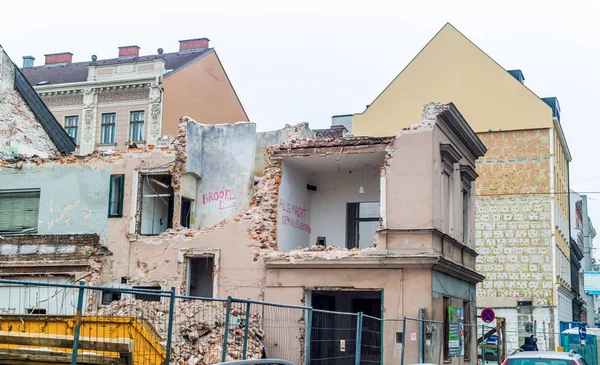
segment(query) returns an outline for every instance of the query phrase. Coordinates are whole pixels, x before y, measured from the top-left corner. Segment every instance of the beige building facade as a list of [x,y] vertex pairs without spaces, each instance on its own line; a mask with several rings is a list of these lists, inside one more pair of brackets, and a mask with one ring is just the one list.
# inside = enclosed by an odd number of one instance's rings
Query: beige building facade
[[83,155],[98,151],[119,151],[134,147],[156,145],[161,136],[177,134],[178,120],[184,115],[188,115],[205,124],[228,123],[247,121],[247,116],[213,48],[209,48],[208,38],[180,41],[179,52],[165,53],[160,48],[155,55],[140,56],[140,48],[136,46],[119,47],[118,58],[100,59],[95,55],[87,62],[72,62],[73,56],[70,52],[46,55],[44,66],[34,66],[32,56],[25,56],[22,72],[42,98],[56,118],[78,146],[77,153]]

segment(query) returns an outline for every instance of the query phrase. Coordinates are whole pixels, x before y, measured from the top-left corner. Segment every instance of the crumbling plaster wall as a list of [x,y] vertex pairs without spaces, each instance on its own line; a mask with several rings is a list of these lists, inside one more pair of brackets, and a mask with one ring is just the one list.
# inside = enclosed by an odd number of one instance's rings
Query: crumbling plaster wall
[[220,298],[230,296],[257,299],[263,299],[265,272],[263,260],[254,260],[257,253],[254,242],[249,238],[250,221],[244,220],[240,222],[231,222],[211,230],[203,231],[189,231],[185,234],[171,234],[167,233],[157,237],[147,237],[131,243],[131,273],[129,280],[131,284],[141,284],[151,282],[158,282],[166,288],[175,286],[180,293],[184,294],[186,284],[187,262],[185,258],[204,253],[218,253],[218,259],[214,261],[219,270],[215,272],[217,285],[216,296]]
[[88,165],[84,166],[70,165],[64,165],[53,163],[37,165],[28,163],[19,168],[1,168],[0,173],[1,189],[11,190],[30,189],[40,189],[40,198],[38,234],[73,234],[96,233],[101,237],[101,243],[106,245],[108,195],[110,170],[101,165]]
[[[188,127],[188,131],[195,131],[194,138],[189,138],[186,143],[188,153],[187,160],[187,171],[196,173],[200,178],[197,188],[196,211],[197,222],[195,226],[199,228],[211,227],[227,218],[232,218],[248,209],[252,193],[254,179],[253,168],[254,163],[256,127],[255,123],[242,122],[233,124],[209,125],[200,125],[200,132],[196,131],[197,127]],[[190,159],[201,157],[201,162]],[[193,121],[189,123],[194,125]]]
[[297,139],[310,139],[314,137],[314,133],[309,127],[308,123],[301,123],[294,126],[286,125],[281,129],[270,131],[256,133],[256,150],[254,166],[254,176],[263,176],[265,168],[269,161],[269,156],[267,150],[268,147],[272,146],[276,146],[285,141]]
[[15,76],[15,67],[12,62],[0,47],[0,124],[3,126],[0,129],[0,153],[11,155],[16,155],[21,154],[30,156],[35,155],[46,158],[57,154],[58,150],[23,98],[14,86]]

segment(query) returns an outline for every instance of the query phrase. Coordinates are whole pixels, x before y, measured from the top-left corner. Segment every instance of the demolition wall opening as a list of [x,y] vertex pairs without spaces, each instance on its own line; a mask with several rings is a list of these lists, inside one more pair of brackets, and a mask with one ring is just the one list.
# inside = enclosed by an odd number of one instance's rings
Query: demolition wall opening
[[188,258],[187,267],[187,279],[186,281],[187,285],[186,292],[188,296],[203,297],[213,297],[214,262],[215,262],[214,256],[208,256],[204,257],[192,257]]
[[167,174],[142,174],[140,179],[141,185],[141,189],[139,189],[139,199],[140,205],[139,209],[138,232],[143,235],[157,235],[173,227],[174,191],[171,185],[171,175]]

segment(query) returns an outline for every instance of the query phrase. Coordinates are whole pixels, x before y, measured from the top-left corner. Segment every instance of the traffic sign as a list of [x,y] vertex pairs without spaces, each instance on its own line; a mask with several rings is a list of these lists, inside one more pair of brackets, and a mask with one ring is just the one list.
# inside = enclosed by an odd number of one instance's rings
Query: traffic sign
[[587,335],[587,331],[585,326],[581,325],[579,328],[579,332],[580,338],[581,340],[585,340]]
[[484,308],[481,313],[481,318],[485,323],[489,323],[495,320],[495,312],[490,308]]

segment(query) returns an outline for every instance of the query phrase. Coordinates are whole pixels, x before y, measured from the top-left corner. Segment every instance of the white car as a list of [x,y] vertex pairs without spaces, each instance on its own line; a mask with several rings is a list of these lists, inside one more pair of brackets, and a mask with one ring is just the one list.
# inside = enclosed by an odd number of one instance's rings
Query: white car
[[589,365],[582,356],[573,351],[569,352],[531,351],[524,351],[515,354],[509,357],[504,361],[503,365]]

